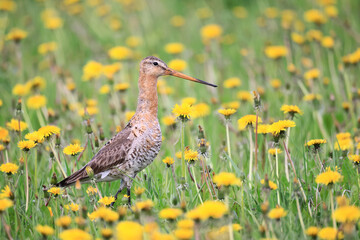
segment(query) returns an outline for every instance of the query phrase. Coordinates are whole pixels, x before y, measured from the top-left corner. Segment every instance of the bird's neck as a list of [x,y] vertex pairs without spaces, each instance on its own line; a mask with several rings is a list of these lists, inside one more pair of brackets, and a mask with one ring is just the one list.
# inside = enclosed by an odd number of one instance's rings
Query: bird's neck
[[152,118],[156,118],[157,120],[158,106],[157,84],[157,76],[146,75],[142,73],[140,73],[139,82],[138,80],[139,92],[138,102],[137,106],[136,113],[139,117],[144,117],[147,119]]

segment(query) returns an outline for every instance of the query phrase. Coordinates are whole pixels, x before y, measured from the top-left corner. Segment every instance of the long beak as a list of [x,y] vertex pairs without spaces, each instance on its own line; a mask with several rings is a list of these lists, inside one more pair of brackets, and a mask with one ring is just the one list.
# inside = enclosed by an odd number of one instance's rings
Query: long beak
[[169,75],[178,77],[184,79],[199,83],[207,85],[214,87],[217,87],[217,85],[212,84],[198,79],[179,72],[174,70],[175,69],[167,68],[165,71],[165,75]]

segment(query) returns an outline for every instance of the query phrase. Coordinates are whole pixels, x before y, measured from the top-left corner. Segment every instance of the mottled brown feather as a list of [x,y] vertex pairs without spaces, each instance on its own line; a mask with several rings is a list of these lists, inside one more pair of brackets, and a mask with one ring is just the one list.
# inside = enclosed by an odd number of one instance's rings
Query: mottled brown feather
[[88,175],[85,169],[89,166],[93,170],[95,175],[102,172],[109,170],[118,165],[124,162],[127,153],[132,144],[133,140],[129,136],[131,132],[131,127],[130,122],[124,129],[117,134],[104,145],[92,159],[90,162],[89,162],[82,168],[57,184],[55,185],[63,187],[68,186],[74,184],[77,180],[84,181],[89,180]]

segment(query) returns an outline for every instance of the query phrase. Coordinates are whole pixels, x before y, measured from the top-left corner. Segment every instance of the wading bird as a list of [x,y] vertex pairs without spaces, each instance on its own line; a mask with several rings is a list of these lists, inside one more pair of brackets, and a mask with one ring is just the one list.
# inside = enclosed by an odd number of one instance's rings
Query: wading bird
[[[115,196],[115,201],[120,192],[126,187],[127,191],[127,195],[130,196],[132,181],[138,173],[152,163],[159,152],[162,140],[162,135],[157,115],[158,109],[157,80],[159,76],[169,75],[204,84],[215,87],[217,86],[176,71],[170,68],[161,59],[151,56],[143,59],[140,64],[140,73],[138,81],[139,94],[136,112],[124,129],[117,134],[104,145],[92,159],[92,160],[79,170],[55,185],[62,187],[70,186],[79,180],[81,183],[91,182],[86,169],[90,167],[94,173],[94,178],[96,182],[107,182],[121,179],[120,187]],[[129,197],[129,206],[131,201]]]

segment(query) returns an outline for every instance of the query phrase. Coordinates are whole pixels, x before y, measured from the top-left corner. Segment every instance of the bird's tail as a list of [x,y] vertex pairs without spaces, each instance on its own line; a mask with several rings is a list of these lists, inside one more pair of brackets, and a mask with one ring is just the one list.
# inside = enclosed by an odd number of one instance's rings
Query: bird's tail
[[81,182],[88,180],[89,180],[89,177],[85,169],[85,167],[84,167],[79,170],[73,173],[73,174],[66,178],[56,184],[55,185],[55,186],[60,187],[66,187],[70,186],[74,184],[79,180]]

